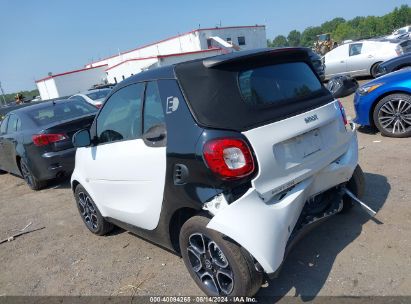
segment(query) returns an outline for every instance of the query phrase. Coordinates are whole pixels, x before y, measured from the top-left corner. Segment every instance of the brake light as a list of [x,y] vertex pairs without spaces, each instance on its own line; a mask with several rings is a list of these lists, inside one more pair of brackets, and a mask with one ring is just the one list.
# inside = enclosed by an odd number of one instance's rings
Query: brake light
[[95,104],[95,107],[99,109],[102,107],[102,104]]
[[338,101],[337,99],[340,110],[344,125],[347,125],[348,123],[345,110],[342,104],[339,100]]
[[33,143],[37,146],[43,146],[60,141],[67,139],[67,136],[63,134],[37,134],[32,136]]
[[212,140],[206,143],[203,150],[203,155],[206,163],[211,170],[222,178],[225,179],[236,179],[244,177],[252,173],[255,167],[253,158],[249,147],[243,140],[237,139],[215,139],[217,140]]

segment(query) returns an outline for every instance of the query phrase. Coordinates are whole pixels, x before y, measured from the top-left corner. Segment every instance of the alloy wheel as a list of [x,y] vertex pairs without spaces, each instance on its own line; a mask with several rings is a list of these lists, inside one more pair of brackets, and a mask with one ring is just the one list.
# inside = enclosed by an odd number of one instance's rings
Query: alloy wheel
[[400,98],[390,100],[383,104],[379,110],[378,114],[378,118],[379,122],[382,127],[386,131],[393,134],[401,134],[406,132],[410,130],[411,126],[411,101]]
[[193,271],[206,288],[210,291],[211,294],[220,295],[228,295],[232,292],[234,285],[233,273],[226,257],[217,244],[202,233],[195,233],[190,235],[188,242],[189,243],[187,249],[189,261]]
[[81,191],[78,195],[78,204],[81,216],[82,216],[86,224],[89,228],[93,230],[97,230],[98,226],[98,222],[97,211],[92,202],[90,197],[85,193]]

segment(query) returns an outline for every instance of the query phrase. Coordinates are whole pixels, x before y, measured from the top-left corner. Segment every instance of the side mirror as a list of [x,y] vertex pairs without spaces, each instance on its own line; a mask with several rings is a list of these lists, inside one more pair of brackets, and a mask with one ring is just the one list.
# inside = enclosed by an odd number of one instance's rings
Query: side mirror
[[327,89],[331,92],[334,98],[340,98],[348,96],[355,92],[358,88],[358,82],[353,78],[349,76],[337,76],[330,79],[327,85]]
[[90,130],[84,129],[76,132],[73,137],[72,140],[73,145],[77,148],[82,147],[86,147],[91,145],[91,139],[89,131]]
[[154,147],[162,147],[166,145],[167,135],[166,127],[164,124],[160,124],[152,127],[145,132],[142,137],[147,146]]

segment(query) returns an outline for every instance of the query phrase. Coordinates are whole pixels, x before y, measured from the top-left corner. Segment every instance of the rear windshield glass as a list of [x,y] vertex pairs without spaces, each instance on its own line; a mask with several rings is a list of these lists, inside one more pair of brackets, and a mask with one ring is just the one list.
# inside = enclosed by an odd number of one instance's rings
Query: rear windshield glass
[[93,100],[102,99],[106,97],[110,92],[112,90],[108,89],[105,89],[107,90],[102,90],[89,93],[86,94],[87,96]]
[[244,71],[239,73],[239,85],[242,97],[247,104],[252,106],[267,105],[274,105],[280,102],[287,100],[303,99],[322,89],[321,83],[306,63],[302,62],[279,64],[261,67]]
[[41,126],[45,125],[59,121],[71,119],[89,114],[93,114],[97,112],[97,109],[93,106],[85,102],[77,100],[71,100],[68,102],[61,103],[57,102],[46,107],[31,110],[28,114],[36,124]]

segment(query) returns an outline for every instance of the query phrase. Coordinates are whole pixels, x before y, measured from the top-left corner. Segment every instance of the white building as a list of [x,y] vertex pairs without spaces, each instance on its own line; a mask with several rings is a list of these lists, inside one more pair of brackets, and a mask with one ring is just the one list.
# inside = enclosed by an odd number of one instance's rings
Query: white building
[[106,71],[107,65],[97,65],[90,68],[86,68],[53,75],[47,77],[36,81],[36,84],[42,100],[57,98],[72,95],[87,90],[95,84],[100,83],[106,78]]
[[[239,50],[246,50],[267,47],[265,26],[259,25],[253,26],[238,26],[207,28],[198,29],[143,46],[138,48],[120,53],[85,65],[85,70],[80,70],[83,74],[91,69],[105,67],[105,72],[106,80],[110,83],[117,83],[130,76],[138,73],[144,70],[190,60],[207,57]],[[49,80],[49,77],[39,81],[37,83],[42,99],[54,98],[48,96],[66,96],[61,93],[64,92],[73,91],[72,95],[78,91],[73,82],[66,82],[62,78],[60,82],[55,80],[55,75],[50,79],[54,79],[54,83],[50,84],[51,90],[54,94],[47,93],[48,85],[42,83],[46,80]],[[87,89],[94,84],[101,83],[101,75],[95,75],[94,81],[91,86],[87,81]],[[69,90],[62,90],[60,86],[67,87],[74,86]],[[91,73],[89,77],[85,77],[91,81]]]

